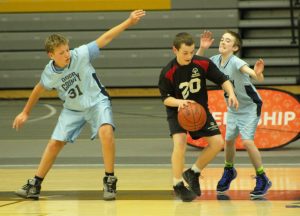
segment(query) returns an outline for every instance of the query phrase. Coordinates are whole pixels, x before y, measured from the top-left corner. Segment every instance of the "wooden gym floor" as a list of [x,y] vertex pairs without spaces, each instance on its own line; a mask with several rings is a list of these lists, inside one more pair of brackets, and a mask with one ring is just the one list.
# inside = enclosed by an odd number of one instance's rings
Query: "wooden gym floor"
[[[25,200],[17,197],[12,193],[25,183],[27,179],[33,176],[41,155],[54,126],[61,107],[61,102],[54,100],[43,100],[35,107],[30,120],[20,132],[16,132],[10,128],[14,117],[21,109],[26,101],[20,100],[0,100],[1,125],[2,129],[0,133],[0,180],[0,216],[38,215],[42,216],[94,215],[125,216],[137,215],[162,216],[229,215],[233,216],[242,215],[300,215],[300,142],[296,141],[279,149],[261,152],[266,170],[273,183],[272,187],[264,199],[258,200],[250,200],[249,193],[253,188],[256,181],[252,178],[254,174],[246,152],[239,151],[236,158],[238,175],[237,179],[233,181],[230,191],[224,196],[217,196],[215,189],[217,183],[222,173],[224,153],[220,153],[216,158],[202,173],[201,184],[202,196],[190,203],[185,203],[175,198],[172,191],[172,183],[170,159],[172,143],[168,133],[164,110],[160,100],[156,98],[150,99],[113,99],[113,106],[115,121],[117,126],[116,135],[117,147],[116,174],[119,178],[117,201],[102,201],[102,184],[103,170],[99,140],[89,141],[89,128],[85,129],[75,144],[68,144],[57,158],[56,163],[44,181],[40,201]],[[200,150],[189,146],[187,150],[186,159],[187,167],[191,165]]]

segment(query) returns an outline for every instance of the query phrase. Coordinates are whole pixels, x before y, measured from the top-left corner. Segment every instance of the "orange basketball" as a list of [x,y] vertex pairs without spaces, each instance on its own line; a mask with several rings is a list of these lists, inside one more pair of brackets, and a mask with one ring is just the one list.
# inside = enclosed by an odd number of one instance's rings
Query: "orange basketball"
[[199,130],[205,125],[207,118],[206,112],[202,105],[201,105],[198,103],[188,103],[188,106],[185,107],[180,109],[178,113],[178,121],[181,127],[188,131],[195,131]]

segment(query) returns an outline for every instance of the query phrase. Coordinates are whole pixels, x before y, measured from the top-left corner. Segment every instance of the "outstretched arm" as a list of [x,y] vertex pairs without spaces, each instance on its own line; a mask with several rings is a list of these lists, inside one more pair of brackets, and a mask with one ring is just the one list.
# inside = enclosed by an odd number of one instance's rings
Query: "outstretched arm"
[[237,99],[235,95],[233,87],[230,81],[228,80],[226,81],[222,84],[222,88],[224,89],[228,96],[228,105],[231,107],[235,107],[236,110],[238,110],[239,104]]
[[41,95],[45,90],[45,88],[39,83],[38,83],[33,90],[23,110],[20,114],[18,114],[14,120],[13,125],[12,127],[16,129],[16,130],[20,129],[27,120],[29,116],[32,109],[39,99]]
[[196,55],[203,56],[205,52],[205,50],[206,50],[213,44],[214,40],[212,34],[212,32],[208,31],[205,30],[200,36],[200,44],[199,48],[196,53]]
[[252,69],[246,65],[242,66],[240,70],[241,72],[249,74],[252,78],[258,81],[262,82],[264,79],[263,70],[264,72],[264,63],[263,59],[260,59],[256,61],[254,68],[254,70]]
[[124,21],[123,22],[107,31],[103,34],[97,39],[96,38],[96,42],[99,48],[103,48],[104,47],[108,44],[116,37],[122,32],[129,27],[138,23],[140,19],[144,16],[145,16],[145,11],[143,10],[136,10],[132,12],[131,12],[130,16]]

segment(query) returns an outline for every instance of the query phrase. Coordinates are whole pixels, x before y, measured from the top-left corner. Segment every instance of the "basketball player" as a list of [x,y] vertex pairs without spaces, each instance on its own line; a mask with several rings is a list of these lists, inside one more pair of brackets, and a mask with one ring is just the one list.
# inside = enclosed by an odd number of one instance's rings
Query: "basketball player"
[[34,105],[37,103],[42,93],[46,90],[56,89],[60,98],[64,103],[56,126],[42,157],[34,178],[28,180],[26,184],[15,193],[24,198],[39,199],[42,182],[55,160],[57,155],[68,142],[73,143],[79,135],[85,123],[89,123],[91,128],[91,139],[95,138],[97,134],[101,140],[105,172],[105,176],[103,180],[104,200],[115,200],[117,178],[114,174],[115,151],[114,128],[110,98],[104,87],[100,82],[92,65],[91,61],[99,56],[101,50],[122,32],[129,27],[137,23],[146,13],[142,10],[134,10],[126,20],[106,32],[94,41],[74,49],[70,51],[68,39],[59,34],[51,34],[45,41],[45,47],[49,57],[51,59],[42,73],[40,82],[35,86],[23,110],[15,119],[12,126],[17,130],[26,122]]
[[[262,103],[261,97],[254,86],[251,82],[250,78],[260,81],[264,80],[263,72],[264,68],[264,62],[261,58],[255,63],[254,70],[249,67],[246,62],[239,58],[235,55],[240,49],[242,45],[242,41],[240,37],[236,32],[226,31],[221,38],[219,45],[219,54],[211,57],[211,59],[223,73],[229,77],[234,86],[236,95],[239,102],[239,109],[235,110],[228,106],[227,112],[225,158],[225,163],[224,172],[217,186],[217,193],[223,193],[229,189],[231,181],[235,179],[237,175],[236,169],[234,168],[235,148],[235,140],[240,133],[243,145],[247,151],[256,173],[256,185],[254,189],[250,194],[251,197],[261,197],[265,195],[272,184],[265,173],[260,153],[254,142],[254,136],[261,113]],[[206,49],[208,49],[212,44],[214,40],[211,32],[205,30],[200,39],[200,47],[197,52],[197,55],[203,55]],[[227,101],[227,96],[225,93],[225,97]]]
[[[218,126],[209,111],[208,106],[208,99],[206,83],[207,79],[221,86],[226,91],[229,96],[229,102],[231,106],[238,108],[238,102],[234,94],[233,88],[230,82],[224,74],[219,71],[212,61],[204,57],[194,56],[195,48],[194,38],[188,33],[183,32],[177,34],[173,42],[173,51],[176,57],[172,60],[162,69],[159,80],[159,88],[162,100],[166,108],[168,124],[173,141],[172,163],[173,177],[173,188],[176,195],[184,201],[191,201],[201,194],[199,179],[200,173],[207,165],[223,148],[224,142],[219,130]],[[198,131],[190,132],[191,137],[195,139],[203,137],[207,140],[208,144],[191,168],[186,170],[183,174],[187,137],[187,131],[180,127],[177,118],[178,110],[193,102],[199,103],[206,109],[207,115],[207,121],[203,128]],[[183,178],[188,183],[189,187],[184,186]]]

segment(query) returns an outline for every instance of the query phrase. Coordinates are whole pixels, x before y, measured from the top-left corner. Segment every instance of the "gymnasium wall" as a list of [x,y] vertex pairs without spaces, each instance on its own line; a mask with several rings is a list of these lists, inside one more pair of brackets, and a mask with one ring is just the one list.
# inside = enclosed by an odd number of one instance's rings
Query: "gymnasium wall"
[[[19,98],[28,97],[33,86],[38,82],[44,66],[49,60],[43,48],[43,44],[45,37],[54,32],[62,33],[69,38],[71,48],[75,47],[93,40],[110,28],[125,19],[133,9],[142,8],[147,11],[147,16],[137,25],[127,30],[103,50],[99,59],[93,63],[101,80],[113,97],[145,97],[158,96],[157,81],[161,68],[174,56],[171,49],[173,37],[180,31],[188,31],[195,37],[197,47],[199,36],[204,29],[212,30],[217,41],[226,29],[237,31],[247,31],[246,37],[253,37],[244,39],[245,50],[241,54],[246,61],[253,65],[258,55],[265,54],[267,65],[265,72],[266,80],[265,85],[276,85],[289,91],[300,93],[299,87],[295,86],[298,72],[294,69],[297,65],[297,55],[293,46],[285,49],[277,45],[287,46],[289,36],[282,33],[281,37],[288,38],[284,40],[273,38],[271,29],[268,33],[266,27],[262,33],[261,29],[247,28],[247,20],[241,20],[240,5],[249,1],[227,0],[153,0],[149,1],[139,0],[34,0],[1,0],[0,5],[0,98]],[[206,55],[210,56],[217,53],[219,43],[215,43]],[[56,97],[55,92],[48,92],[44,97]],[[278,56],[274,51],[275,44],[279,48]],[[260,39],[267,34],[269,38]],[[272,48],[263,48],[263,44]],[[288,58],[277,58],[281,55]],[[276,28],[277,32],[283,32]],[[212,83],[208,84],[213,87]]]

